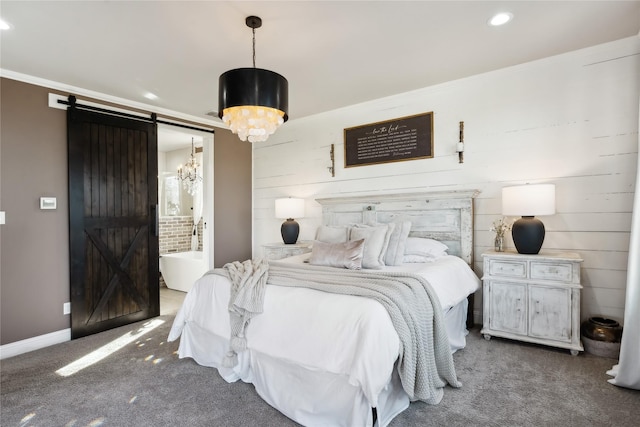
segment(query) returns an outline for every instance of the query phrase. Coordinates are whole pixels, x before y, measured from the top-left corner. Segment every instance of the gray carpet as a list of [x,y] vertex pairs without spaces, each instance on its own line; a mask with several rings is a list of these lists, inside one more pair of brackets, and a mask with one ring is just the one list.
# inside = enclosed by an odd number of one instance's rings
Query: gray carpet
[[[0,361],[1,381],[0,426],[293,426],[297,425],[261,400],[251,384],[224,382],[214,369],[199,366],[191,360],[176,358],[177,343],[166,343],[166,337],[174,316],[160,316],[165,323],[102,360],[68,377],[60,377],[55,371],[103,345],[140,327],[143,322]],[[637,425],[640,418],[640,392],[616,387],[606,383],[606,372],[615,361],[586,354],[574,358],[564,351],[494,338],[486,342],[475,329],[469,336],[467,348],[454,354],[458,375],[463,384],[461,389],[446,388],[442,403],[434,406],[417,402],[395,419],[391,426],[626,426]]]

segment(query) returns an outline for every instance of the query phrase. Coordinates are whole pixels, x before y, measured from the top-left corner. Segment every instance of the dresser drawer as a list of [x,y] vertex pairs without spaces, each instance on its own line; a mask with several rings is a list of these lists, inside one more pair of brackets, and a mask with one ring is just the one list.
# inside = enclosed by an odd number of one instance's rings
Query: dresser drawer
[[295,244],[289,244],[275,243],[271,244],[263,245],[263,249],[264,257],[270,260],[279,260],[288,257],[302,254],[307,253],[311,251],[312,243],[310,242],[299,242]]
[[502,277],[523,278],[527,278],[527,262],[523,260],[524,261],[514,260],[505,260],[491,259],[489,262],[489,273],[491,276]]
[[297,248],[292,248],[285,251],[287,257],[290,256],[300,255],[305,253],[309,253],[310,249],[306,247],[295,247]]
[[278,260],[283,258],[286,256],[284,252],[281,248],[264,248],[264,255],[267,259],[274,260]]
[[555,262],[540,262],[532,261],[531,264],[530,277],[533,279],[565,282],[570,283],[573,277],[573,263]]

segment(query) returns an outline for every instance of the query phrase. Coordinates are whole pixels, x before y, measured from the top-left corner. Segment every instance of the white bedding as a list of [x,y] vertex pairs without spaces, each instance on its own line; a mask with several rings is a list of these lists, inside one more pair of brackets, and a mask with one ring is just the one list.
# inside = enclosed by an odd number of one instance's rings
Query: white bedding
[[[221,375],[229,382],[240,380],[253,383],[263,398],[286,415],[304,425],[372,425],[370,407],[378,407],[379,424],[383,426],[408,405],[393,368],[398,355],[399,338],[385,309],[378,303],[367,298],[327,293],[305,288],[292,288],[268,285],[264,296],[264,313],[253,318],[246,331],[248,350],[239,354],[239,364],[233,368],[223,368],[222,360],[228,349],[230,329],[227,307],[230,291],[228,278],[209,273],[199,279],[186,297],[169,334],[170,342],[182,336],[179,348],[179,357],[192,357],[197,363],[218,368]],[[449,333],[452,350],[464,346],[464,322],[460,322],[468,295],[478,289],[479,280],[464,261],[454,256],[446,256],[435,262],[423,264],[407,264],[386,269],[420,274],[428,280],[438,296],[444,312],[456,312],[456,319],[450,322],[445,315],[448,329],[458,329],[456,333]],[[280,262],[303,262],[309,254],[289,258]]]

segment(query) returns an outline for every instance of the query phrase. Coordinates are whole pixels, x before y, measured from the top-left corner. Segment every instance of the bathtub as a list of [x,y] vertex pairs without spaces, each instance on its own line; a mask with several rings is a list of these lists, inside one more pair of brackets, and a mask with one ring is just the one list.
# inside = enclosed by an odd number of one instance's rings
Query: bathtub
[[199,251],[188,251],[184,252],[170,253],[161,255],[159,263],[160,271],[168,288],[179,291],[188,292],[191,288],[196,280],[200,278],[208,269],[203,258],[203,252]]

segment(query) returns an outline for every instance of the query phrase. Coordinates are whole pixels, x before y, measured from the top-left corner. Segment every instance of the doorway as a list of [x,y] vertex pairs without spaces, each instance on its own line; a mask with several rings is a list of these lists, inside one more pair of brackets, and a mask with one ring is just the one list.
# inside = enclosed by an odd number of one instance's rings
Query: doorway
[[[186,292],[200,275],[213,267],[213,135],[209,133],[180,129],[170,126],[158,125],[158,202],[159,222],[160,310],[161,314],[174,314],[181,304]],[[195,188],[189,185],[190,178],[186,176],[186,163],[190,161],[192,154],[198,164],[196,179],[201,180]],[[178,169],[181,165],[183,169],[183,180],[178,173]],[[184,270],[179,266],[185,262]]]

